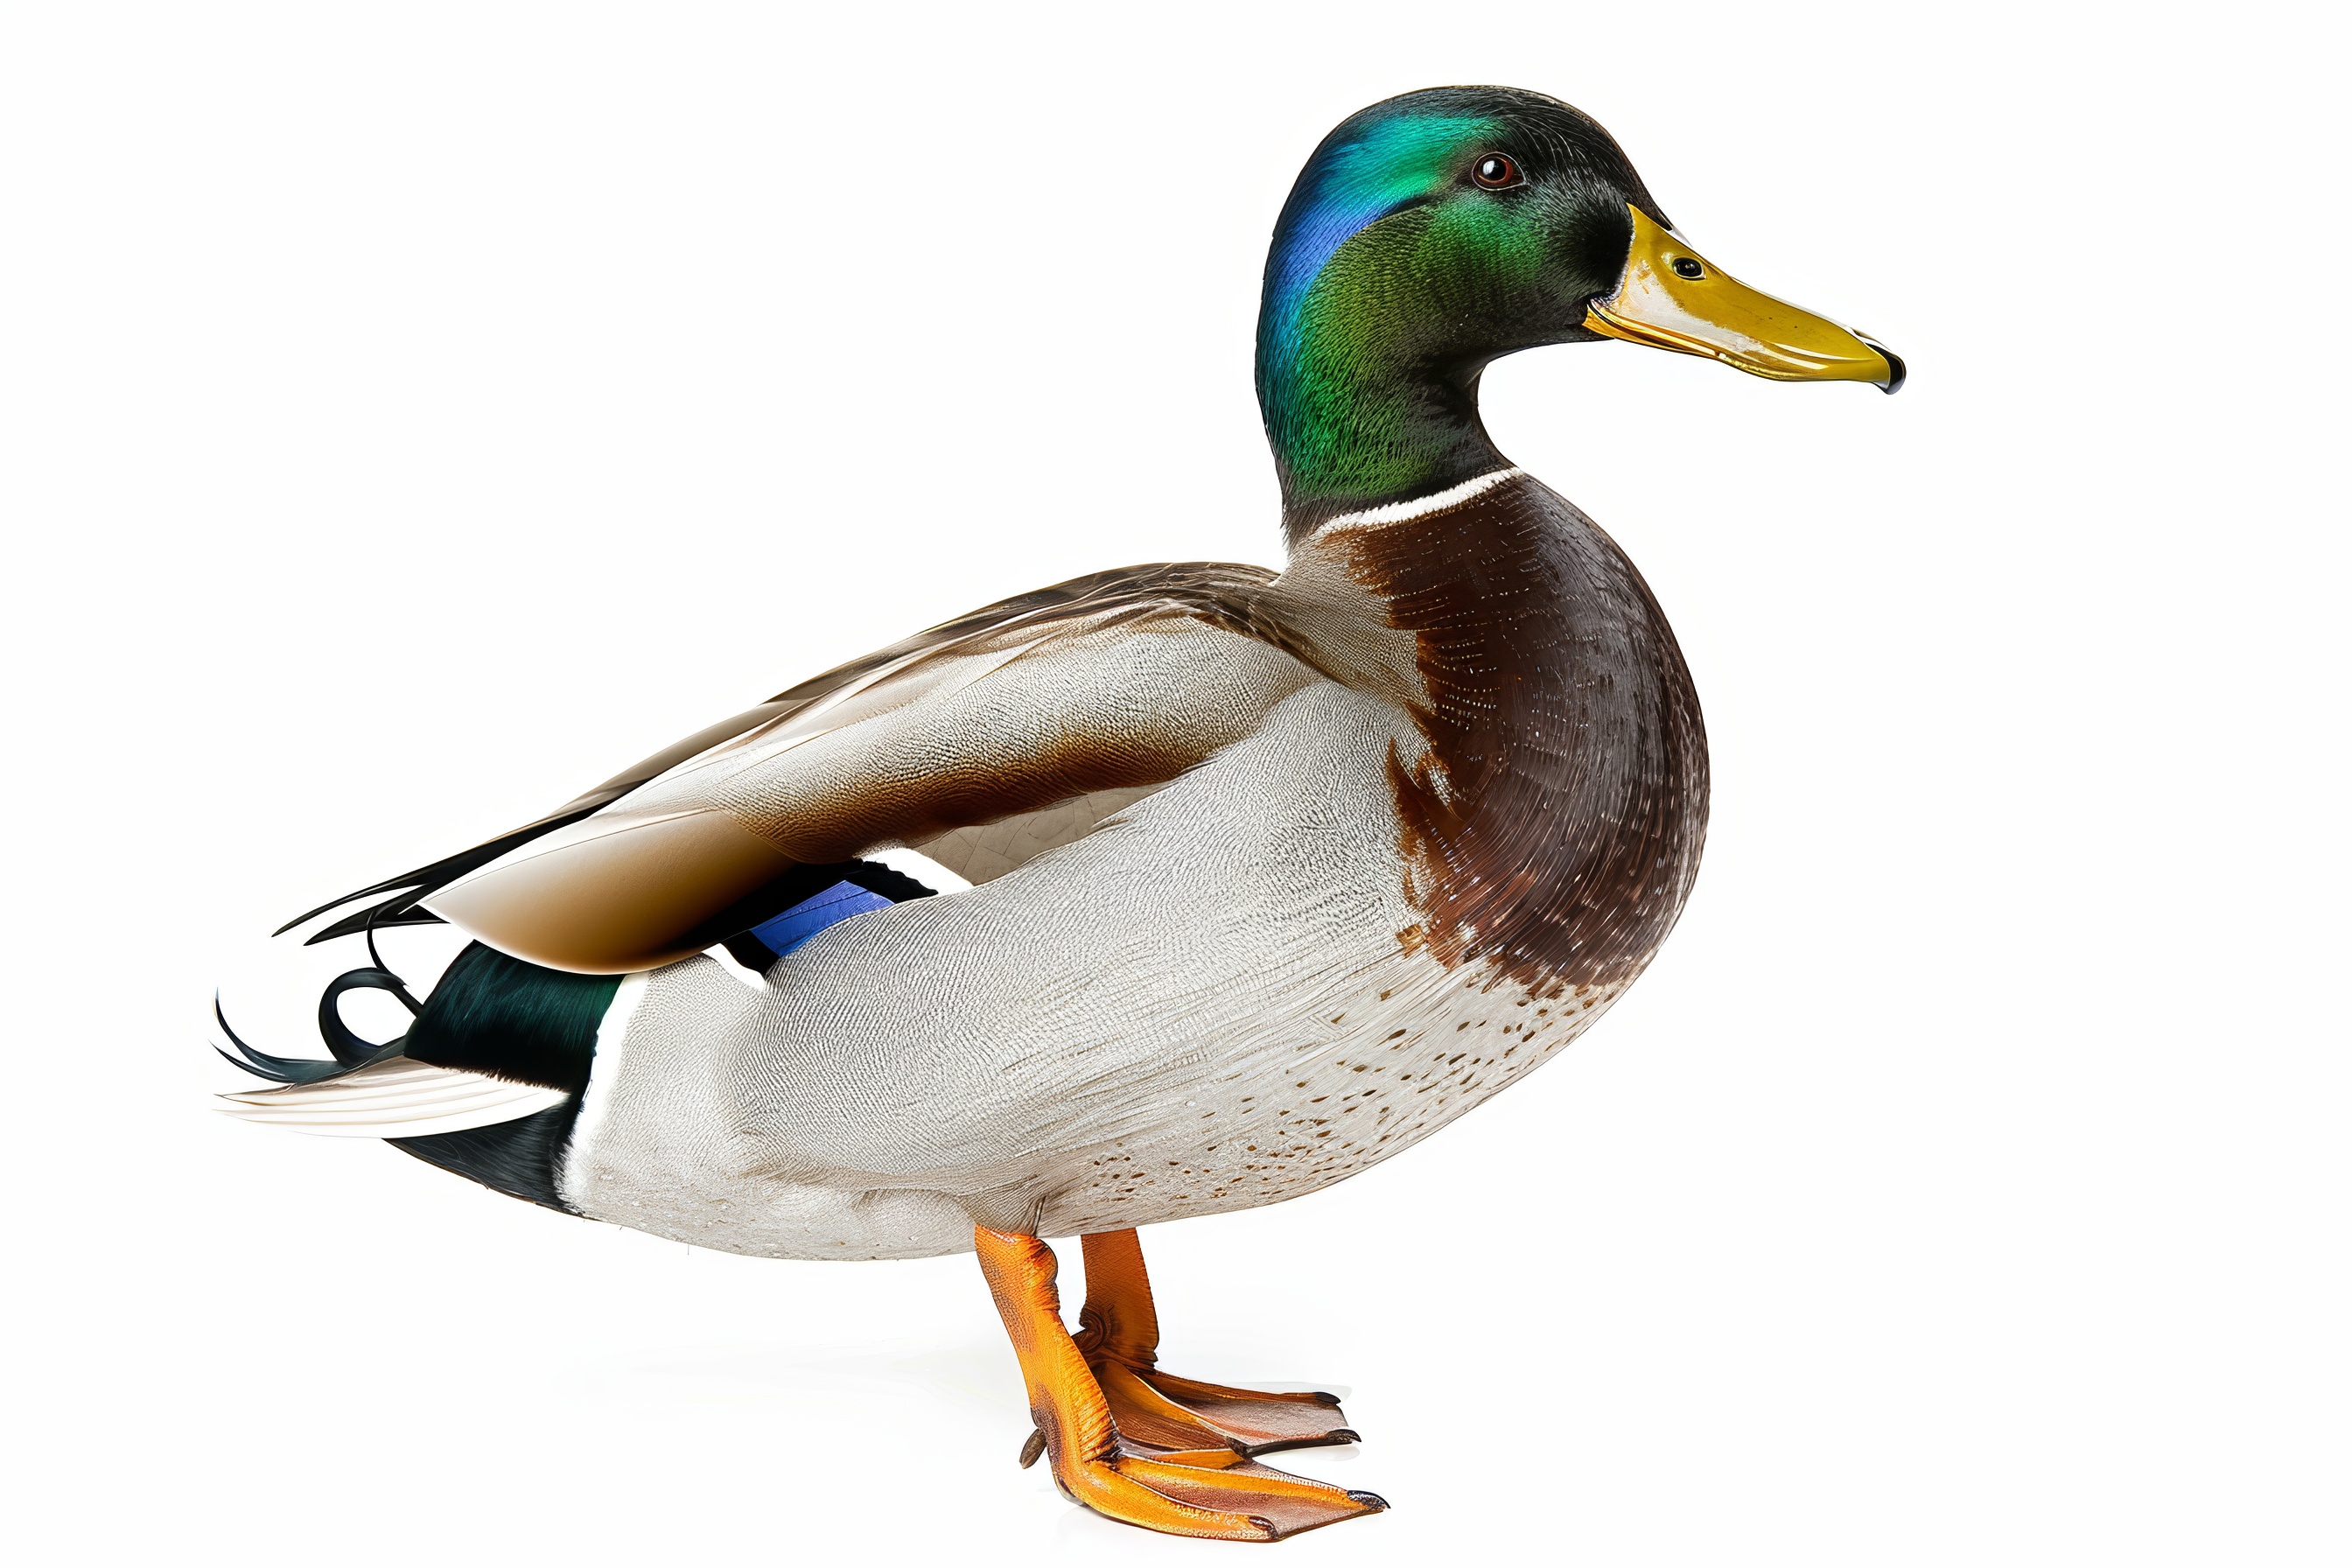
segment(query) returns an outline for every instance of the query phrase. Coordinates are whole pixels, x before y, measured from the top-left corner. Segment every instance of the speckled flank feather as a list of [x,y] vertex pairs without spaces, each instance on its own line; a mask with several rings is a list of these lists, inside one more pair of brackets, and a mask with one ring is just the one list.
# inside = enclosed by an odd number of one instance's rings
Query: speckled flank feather
[[[971,1224],[1063,1235],[1255,1205],[1315,1190],[1405,1148],[1545,1060],[1607,1008],[1662,940],[1687,887],[1704,823],[1704,745],[1670,636],[1622,554],[1582,516],[1524,476],[1508,475],[1447,502],[1325,531],[1281,578],[1223,600],[1215,621],[1135,624],[1106,635],[1175,652],[1181,667],[1264,670],[1220,710],[1240,736],[1060,844],[961,892],[856,917],[776,963],[755,993],[705,959],[654,972],[633,1023],[600,1052],[562,1190],[578,1211],[722,1248],[807,1258],[909,1257],[969,1247]],[[871,776],[899,734],[974,733],[946,718],[974,689],[964,685],[873,715],[875,753],[838,731],[832,753],[773,752],[815,773],[814,787],[770,772],[762,795],[732,808],[748,823],[831,778]],[[1028,733],[1106,665],[1133,677],[1131,654],[1095,645],[1082,664],[1038,663],[987,697],[1002,734]],[[1533,644],[1526,667],[1475,649],[1501,626]],[[1596,767],[1574,741],[1596,733],[1623,755]],[[1267,628],[1258,655],[1241,657],[1234,626]]]

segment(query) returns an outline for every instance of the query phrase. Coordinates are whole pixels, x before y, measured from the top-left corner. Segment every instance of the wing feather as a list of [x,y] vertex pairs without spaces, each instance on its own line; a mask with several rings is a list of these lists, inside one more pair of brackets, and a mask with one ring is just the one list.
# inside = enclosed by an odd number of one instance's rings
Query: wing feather
[[829,864],[891,847],[919,847],[975,881],[1005,873],[1044,850],[1072,840],[1255,727],[1267,707],[1314,677],[1255,603],[1274,574],[1259,568],[1196,562],[1099,573],[980,609],[819,676],[646,759],[535,823],[313,911],[306,920],[362,897],[394,895],[331,930],[440,916],[519,958],[588,973],[619,973],[679,958],[713,942],[711,923],[800,864]]

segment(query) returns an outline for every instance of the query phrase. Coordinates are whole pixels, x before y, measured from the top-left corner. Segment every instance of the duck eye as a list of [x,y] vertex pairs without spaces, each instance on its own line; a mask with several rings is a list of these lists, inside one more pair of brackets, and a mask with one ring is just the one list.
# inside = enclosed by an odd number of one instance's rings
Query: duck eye
[[1702,264],[1694,258],[1676,258],[1672,264],[1674,270],[1681,277],[1686,279],[1698,279],[1705,276],[1705,269]]
[[1490,153],[1481,158],[1474,166],[1472,173],[1474,180],[1480,186],[1490,189],[1501,189],[1520,184],[1524,180],[1521,172],[1513,159],[1498,153]]

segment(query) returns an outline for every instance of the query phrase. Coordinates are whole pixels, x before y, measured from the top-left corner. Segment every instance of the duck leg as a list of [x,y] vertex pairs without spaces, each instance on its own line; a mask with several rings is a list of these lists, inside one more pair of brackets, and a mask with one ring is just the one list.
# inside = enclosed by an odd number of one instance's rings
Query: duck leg
[[1347,1426],[1337,1396],[1327,1393],[1271,1393],[1199,1382],[1157,1370],[1158,1321],[1137,1232],[1129,1230],[1085,1236],[1083,1245],[1087,1291],[1076,1342],[1101,1385],[1123,1440],[1165,1449],[1193,1450],[1223,1447],[1247,1457],[1282,1449],[1355,1442],[1360,1436]]
[[1076,1501],[1110,1518],[1168,1533],[1217,1539],[1267,1542],[1386,1508],[1373,1493],[1349,1491],[1297,1478],[1253,1462],[1230,1447],[1158,1455],[1123,1448],[1105,1393],[1061,1320],[1055,1254],[1037,1237],[978,1227],[974,1238],[980,1262],[1022,1367],[1035,1427],[1024,1464],[1045,1453],[1059,1488]]

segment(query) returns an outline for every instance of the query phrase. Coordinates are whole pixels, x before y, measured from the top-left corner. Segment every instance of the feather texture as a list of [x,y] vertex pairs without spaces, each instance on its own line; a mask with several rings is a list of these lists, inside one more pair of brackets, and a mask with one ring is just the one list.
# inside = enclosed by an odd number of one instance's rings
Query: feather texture
[[571,1097],[566,1090],[513,1082],[484,1074],[394,1058],[326,1081],[224,1095],[232,1103],[223,1113],[312,1134],[384,1139],[457,1132],[533,1115],[562,1104]]

